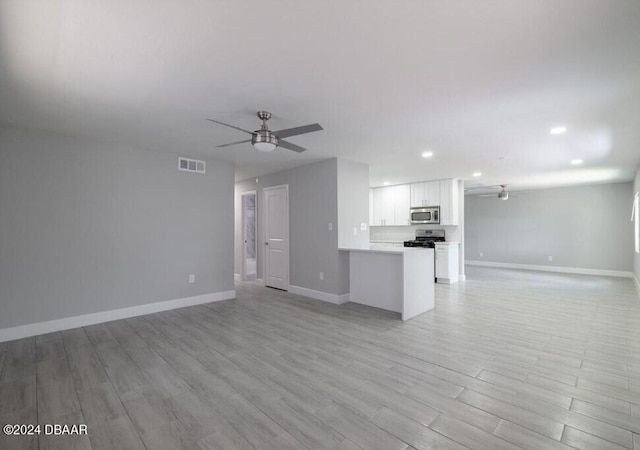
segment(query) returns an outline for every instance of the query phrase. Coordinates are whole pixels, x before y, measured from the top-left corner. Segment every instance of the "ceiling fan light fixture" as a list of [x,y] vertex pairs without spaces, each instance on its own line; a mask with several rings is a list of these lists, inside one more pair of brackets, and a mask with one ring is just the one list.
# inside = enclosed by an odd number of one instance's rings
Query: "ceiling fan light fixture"
[[257,142],[253,144],[253,145],[256,150],[262,152],[270,152],[274,150],[276,146],[275,144],[267,142]]
[[267,130],[256,130],[253,135],[251,141],[252,145],[257,151],[264,152],[271,152],[276,148],[278,144],[278,140],[276,136]]

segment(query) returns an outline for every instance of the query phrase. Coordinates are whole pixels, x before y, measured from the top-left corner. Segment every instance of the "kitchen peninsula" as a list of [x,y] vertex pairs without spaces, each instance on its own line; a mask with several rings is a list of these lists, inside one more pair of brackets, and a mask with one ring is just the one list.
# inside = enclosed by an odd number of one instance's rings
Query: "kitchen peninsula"
[[434,308],[435,291],[434,282],[434,248],[404,248],[372,246],[368,248],[339,248],[340,251],[349,252],[350,288],[350,302],[362,304],[401,313],[402,320],[408,320]]

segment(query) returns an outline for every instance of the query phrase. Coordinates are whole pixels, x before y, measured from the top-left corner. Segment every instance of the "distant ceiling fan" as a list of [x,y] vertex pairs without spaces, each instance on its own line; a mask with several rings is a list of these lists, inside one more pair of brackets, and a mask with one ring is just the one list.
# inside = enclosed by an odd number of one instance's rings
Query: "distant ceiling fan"
[[258,111],[257,115],[263,122],[259,130],[251,131],[213,119],[208,118],[206,120],[239,130],[251,135],[251,139],[234,142],[217,146],[219,148],[250,142],[255,149],[261,152],[269,152],[273,150],[277,147],[282,147],[300,153],[307,151],[303,147],[293,144],[283,139],[289,137],[308,133],[323,130],[322,126],[317,123],[303,126],[274,131],[269,130],[266,122],[271,118],[271,113],[267,111]]
[[500,193],[498,194],[498,198],[502,200],[508,200],[509,196],[509,192],[506,191],[506,186],[508,185],[501,185],[502,189]]
[[[468,192],[468,190],[477,189],[494,189],[501,188],[501,191],[497,194],[498,199],[502,200],[506,200],[505,201],[509,199],[509,193],[506,189],[507,185],[505,184],[501,184],[503,185],[483,186],[474,187],[466,189]],[[477,196],[486,197],[493,197],[496,195],[494,194],[481,194]]]

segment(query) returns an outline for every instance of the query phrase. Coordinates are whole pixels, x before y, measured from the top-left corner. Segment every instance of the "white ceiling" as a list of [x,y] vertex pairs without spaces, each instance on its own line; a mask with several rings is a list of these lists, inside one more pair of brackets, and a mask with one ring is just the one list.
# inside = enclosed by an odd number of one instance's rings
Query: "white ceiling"
[[[325,0],[313,2],[290,0],[218,1],[152,0],[0,0],[0,125],[41,129],[163,151],[178,151],[186,156],[207,156],[235,163],[237,181],[330,157],[341,157],[370,164],[372,185],[454,177],[470,180],[470,184],[509,184],[511,189],[630,180],[640,163],[640,1],[630,0],[507,0],[461,1]],[[258,153],[248,144],[219,149],[215,146],[247,137],[241,133],[203,120],[209,117],[250,129],[258,128],[257,109],[273,111],[272,130],[319,122],[326,130],[288,139],[309,149],[303,155],[279,148],[268,154]],[[548,129],[561,123],[569,128],[565,135],[551,136]],[[568,163],[576,157],[585,161],[579,168]],[[429,161],[420,157],[425,149],[435,154]],[[480,178],[470,177],[475,170],[484,173]]]

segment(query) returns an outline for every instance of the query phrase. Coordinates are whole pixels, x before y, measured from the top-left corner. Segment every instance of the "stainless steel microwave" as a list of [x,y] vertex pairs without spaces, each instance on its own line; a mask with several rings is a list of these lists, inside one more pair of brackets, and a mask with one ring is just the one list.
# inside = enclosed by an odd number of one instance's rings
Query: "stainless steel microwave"
[[431,207],[415,207],[411,208],[410,213],[410,218],[411,224],[440,224],[440,206],[433,206]]

